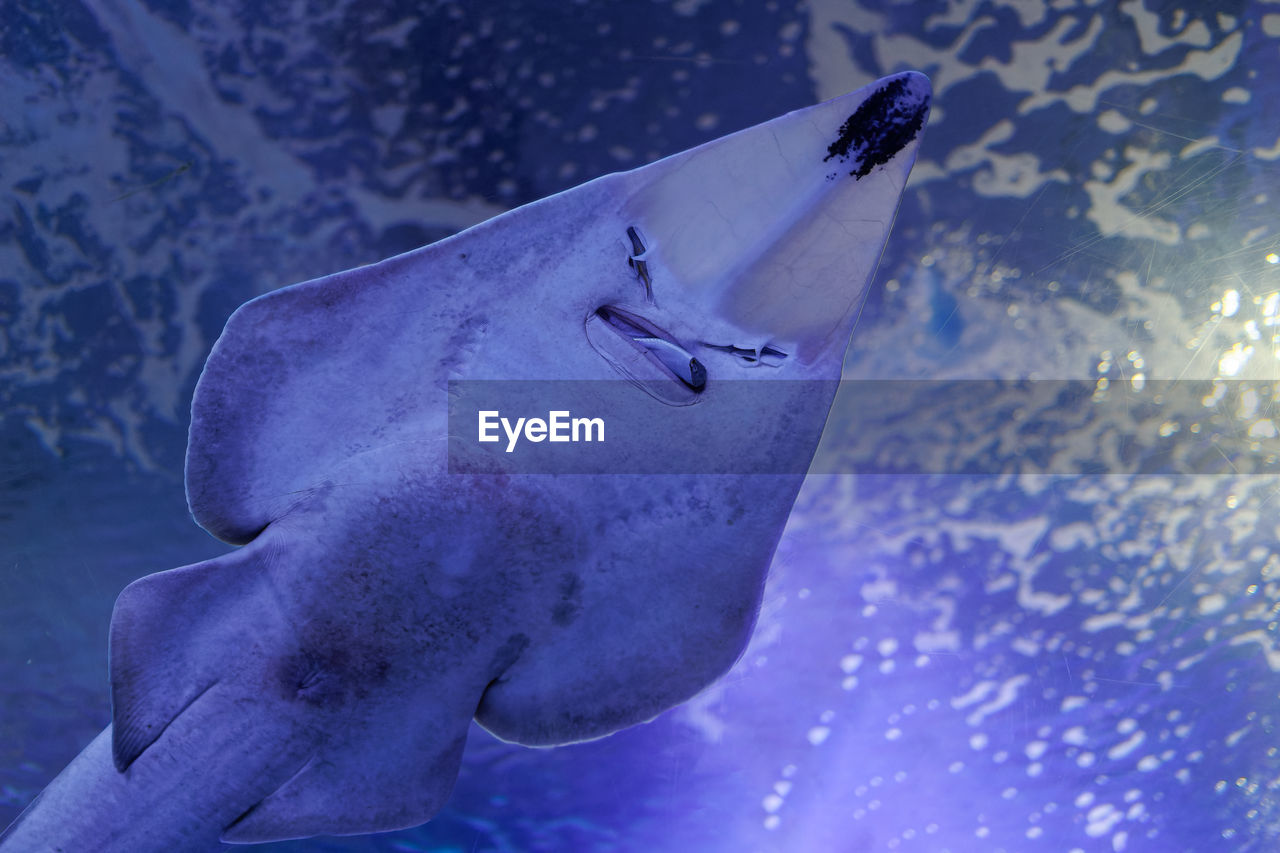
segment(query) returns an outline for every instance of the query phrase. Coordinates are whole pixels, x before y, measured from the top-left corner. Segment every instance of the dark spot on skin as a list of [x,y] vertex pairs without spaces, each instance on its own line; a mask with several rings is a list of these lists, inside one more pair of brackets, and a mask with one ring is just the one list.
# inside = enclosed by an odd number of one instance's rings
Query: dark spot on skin
[[839,138],[829,146],[824,162],[837,158],[843,162],[852,162],[855,167],[848,173],[858,179],[866,175],[876,166],[887,162],[918,135],[923,126],[930,102],[930,96],[917,97],[908,89],[907,78],[897,78],[884,85],[863,102],[841,127]]
[[302,652],[285,659],[281,668],[280,679],[283,696],[288,699],[296,699],[312,705],[328,705],[340,700],[342,691],[341,687],[333,677],[329,667],[332,662],[331,658],[308,652]]
[[495,653],[490,665],[490,671],[499,675],[511,667],[519,658],[530,644],[530,638],[522,633],[508,635],[503,645]]
[[340,704],[350,697],[362,698],[367,695],[369,687],[385,680],[389,663],[383,658],[359,658],[340,648],[323,651],[305,650],[285,658],[282,663],[279,676],[283,694],[286,699],[295,699],[314,706],[332,706]]
[[552,618],[554,623],[561,626],[567,626],[575,620],[581,608],[581,598],[582,582],[580,577],[573,573],[567,572],[561,575],[558,590],[561,600],[552,608]]

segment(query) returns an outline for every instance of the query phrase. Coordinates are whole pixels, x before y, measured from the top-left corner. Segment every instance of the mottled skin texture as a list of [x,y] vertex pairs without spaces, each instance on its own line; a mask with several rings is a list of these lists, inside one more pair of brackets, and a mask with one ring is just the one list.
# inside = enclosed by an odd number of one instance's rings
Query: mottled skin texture
[[[0,839],[2,853],[46,849],[157,851],[408,827],[429,819],[449,797],[471,718],[506,740],[544,746],[598,737],[646,720],[695,694],[733,665],[749,637],[771,557],[826,417],[851,328],[910,167],[929,91],[923,78],[909,74],[626,174],[608,176],[401,257],[271,293],[239,308],[210,356],[194,397],[186,482],[193,516],[210,532],[243,548],[207,562],[142,578],[120,594],[110,630],[113,723]],[[476,474],[450,473],[448,412],[451,380],[618,380],[681,383],[633,338],[588,340],[585,323],[604,305],[630,312],[703,365],[709,378],[692,406],[672,405],[635,387],[609,416],[636,440],[618,452],[617,471],[688,447],[725,474],[517,475],[490,458]],[[875,168],[832,183],[822,155],[853,120],[897,140],[875,149]],[[745,412],[727,380],[766,385]],[[731,353],[767,347],[781,360],[768,367]],[[630,228],[645,241],[644,280],[638,278]],[[733,473],[752,457],[784,473]],[[905,136],[899,113],[917,125]]]

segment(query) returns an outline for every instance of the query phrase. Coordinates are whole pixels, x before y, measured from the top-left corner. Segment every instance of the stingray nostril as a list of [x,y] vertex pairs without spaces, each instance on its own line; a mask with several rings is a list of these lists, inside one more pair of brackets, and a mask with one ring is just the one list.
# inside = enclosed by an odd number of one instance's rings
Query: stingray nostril
[[705,366],[670,335],[640,317],[610,306],[602,306],[595,311],[597,316],[616,332],[644,350],[656,361],[693,391],[700,392],[706,386],[707,374]]
[[595,314],[618,332],[632,339],[649,336],[658,337],[659,335],[656,329],[652,327],[639,318],[627,312],[622,311],[612,306],[601,306],[596,310]]
[[637,277],[644,285],[647,302],[653,302],[652,281],[645,256],[648,249],[634,226],[629,226],[626,233],[631,242],[632,252],[627,262],[636,272]]
[[634,226],[629,226],[626,233],[632,244],[632,258],[645,254],[646,247]]
[[788,357],[786,353],[768,345],[763,346],[758,349],[752,348],[744,348],[732,345],[717,345],[703,342],[704,347],[728,354],[747,364],[756,365],[761,364],[777,368]]
[[642,316],[605,304],[587,316],[585,326],[586,336],[592,347],[620,374],[656,398],[671,405],[688,405],[698,400],[707,383],[708,375],[705,366],[671,335]]
[[661,338],[651,337],[636,337],[635,341],[644,347],[666,367],[693,390],[700,391],[705,387],[707,376],[705,367],[683,347]]

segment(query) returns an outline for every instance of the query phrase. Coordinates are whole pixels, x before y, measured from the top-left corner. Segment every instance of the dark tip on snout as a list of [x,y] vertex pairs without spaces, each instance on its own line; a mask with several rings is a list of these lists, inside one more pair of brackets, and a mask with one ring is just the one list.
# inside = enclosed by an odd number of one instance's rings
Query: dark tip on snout
[[858,179],[868,174],[874,167],[886,163],[916,138],[923,128],[931,102],[931,93],[926,78],[916,73],[907,73],[890,78],[862,103],[840,128],[839,136],[829,147],[824,163],[834,158],[853,164],[849,174]]

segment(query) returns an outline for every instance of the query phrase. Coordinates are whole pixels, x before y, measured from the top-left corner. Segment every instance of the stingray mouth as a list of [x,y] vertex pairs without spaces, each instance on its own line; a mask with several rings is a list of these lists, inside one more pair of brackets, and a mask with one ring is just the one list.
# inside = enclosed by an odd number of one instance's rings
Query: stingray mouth
[[672,336],[640,316],[612,305],[606,305],[598,308],[586,318],[585,326],[588,342],[617,372],[660,401],[672,405],[688,405],[696,402],[706,386],[707,372],[703,364]]

